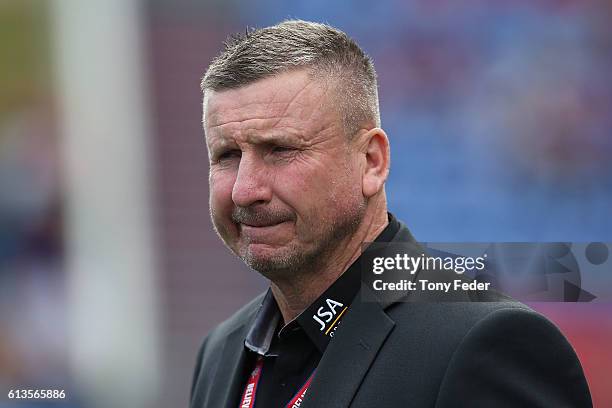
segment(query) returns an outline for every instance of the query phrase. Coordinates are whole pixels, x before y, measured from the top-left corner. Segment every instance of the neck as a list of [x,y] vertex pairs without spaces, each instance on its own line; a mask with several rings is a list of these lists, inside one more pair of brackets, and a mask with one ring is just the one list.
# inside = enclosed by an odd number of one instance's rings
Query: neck
[[376,205],[371,215],[366,214],[356,233],[346,238],[326,260],[322,265],[317,266],[317,275],[313,277],[312,273],[303,273],[297,274],[289,281],[285,280],[281,281],[277,280],[271,282],[271,290],[277,302],[285,324],[296,318],[300,314],[328,289],[348,268],[360,256],[362,243],[374,241],[377,236],[381,233],[388,224],[388,220],[385,201]]

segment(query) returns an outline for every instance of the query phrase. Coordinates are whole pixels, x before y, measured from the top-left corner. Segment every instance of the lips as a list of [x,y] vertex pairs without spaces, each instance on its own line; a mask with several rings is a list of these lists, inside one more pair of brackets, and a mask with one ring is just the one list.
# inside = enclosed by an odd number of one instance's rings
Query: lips
[[231,214],[231,218],[235,223],[252,227],[267,227],[276,225],[294,219],[293,215],[287,211],[280,211],[268,210],[264,211],[260,210],[256,210],[249,208],[244,208],[236,207]]
[[258,223],[253,225],[249,223],[241,223],[239,224],[242,230],[243,229],[251,229],[255,230],[256,229],[260,230],[273,229],[274,227],[281,226],[281,225],[286,223],[288,221],[280,221],[282,222],[272,223]]
[[249,227],[258,228],[270,227],[273,226],[286,222],[285,220],[280,220],[282,221],[276,221],[272,222],[268,221],[256,221],[240,222],[241,225]]
[[292,234],[292,227],[295,217],[293,213],[288,210],[258,207],[235,207],[232,212],[231,218],[239,230],[241,235],[250,243],[268,243],[272,244],[286,241]]
[[292,223],[285,221],[274,224],[259,224],[255,226],[244,223],[239,223],[241,235],[251,243],[263,243],[270,244],[279,243],[285,241],[290,233],[290,224]]

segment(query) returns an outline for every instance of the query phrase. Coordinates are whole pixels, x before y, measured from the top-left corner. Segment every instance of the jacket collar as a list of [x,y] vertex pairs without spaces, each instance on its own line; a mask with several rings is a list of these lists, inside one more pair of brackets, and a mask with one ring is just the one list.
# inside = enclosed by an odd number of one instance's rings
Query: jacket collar
[[356,301],[343,321],[342,328],[329,346],[318,366],[306,398],[301,408],[314,408],[318,407],[335,408],[345,408],[349,406],[364,377],[379,351],[383,343],[396,324],[384,311],[380,304],[376,303]]

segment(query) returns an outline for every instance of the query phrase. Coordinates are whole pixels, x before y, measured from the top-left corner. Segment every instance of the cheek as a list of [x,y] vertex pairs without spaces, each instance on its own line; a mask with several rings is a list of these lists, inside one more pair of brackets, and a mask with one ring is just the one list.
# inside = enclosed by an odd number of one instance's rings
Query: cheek
[[362,199],[362,193],[360,181],[357,173],[351,171],[345,166],[338,166],[335,162],[313,166],[300,166],[284,172],[281,177],[276,179],[277,194],[295,209],[299,217],[304,218],[307,223],[316,220],[323,223],[332,222],[339,212],[358,204]]
[[323,197],[328,189],[328,181],[329,175],[323,174],[320,167],[310,164],[306,165],[302,164],[283,169],[283,171],[276,173],[273,182],[275,193],[284,201],[290,204],[298,212],[302,209],[308,209],[314,205]]
[[335,168],[329,181],[324,199],[325,200],[325,206],[329,208],[329,216],[333,219],[343,218],[348,214],[353,212],[363,203],[363,196],[359,174],[347,166],[339,166]]
[[213,218],[220,219],[228,217],[231,212],[233,207],[232,200],[232,192],[235,178],[233,175],[221,172],[216,172],[212,171],[209,178],[210,198],[210,205]]

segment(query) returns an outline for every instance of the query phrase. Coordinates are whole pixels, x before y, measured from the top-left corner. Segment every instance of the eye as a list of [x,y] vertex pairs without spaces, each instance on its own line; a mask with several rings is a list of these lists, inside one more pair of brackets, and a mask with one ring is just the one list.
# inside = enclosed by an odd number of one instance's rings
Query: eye
[[224,151],[217,155],[216,160],[217,161],[223,161],[235,158],[240,158],[242,153],[240,150],[236,149],[230,149],[232,150],[228,150]]
[[286,146],[276,146],[272,148],[272,152],[276,154],[283,154],[293,152],[296,150],[295,148]]

